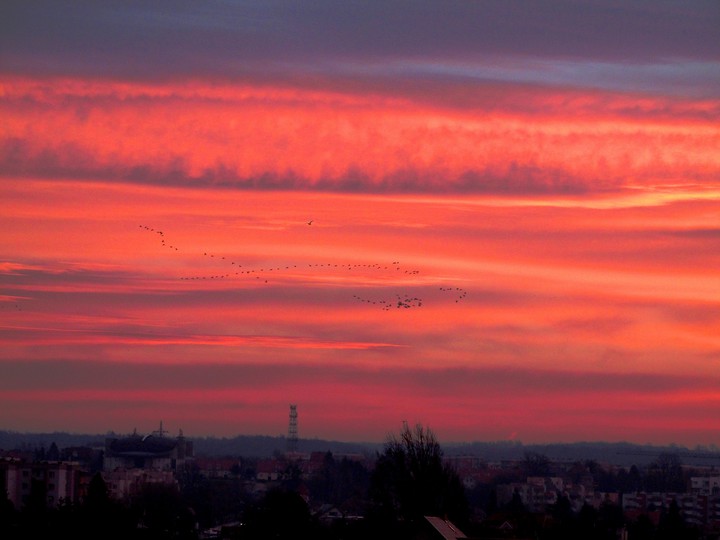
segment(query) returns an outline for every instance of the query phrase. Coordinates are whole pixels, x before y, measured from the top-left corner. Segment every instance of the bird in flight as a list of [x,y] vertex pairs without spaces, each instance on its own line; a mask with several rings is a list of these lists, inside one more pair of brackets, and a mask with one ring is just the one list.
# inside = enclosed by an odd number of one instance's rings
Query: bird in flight
[[[261,274],[269,277],[269,273],[276,275],[283,272],[282,266],[257,268],[250,268],[229,259],[225,256],[206,251],[202,251],[204,257],[208,257],[229,266],[224,273],[209,275],[184,276],[179,279],[186,280],[223,280],[228,278],[254,275],[255,279],[269,283],[269,279],[261,278]],[[354,263],[340,264],[336,262],[332,263],[308,263],[307,268],[326,268],[345,269],[349,271],[385,271],[394,269],[398,272],[409,275],[415,275],[421,272],[417,269],[411,269],[401,270],[400,261],[392,261],[392,264],[366,264]],[[407,294],[396,294],[395,300],[353,295],[354,299],[360,302],[372,305],[379,305],[383,310],[388,311],[392,308],[401,309],[420,308],[425,304],[424,299]],[[458,303],[466,297],[468,291],[459,287],[446,287],[440,286],[439,290],[444,293],[453,294],[455,303]],[[159,235],[161,247],[178,251],[178,247],[169,244],[163,232],[141,224],[140,228]],[[286,265],[284,269],[288,270],[298,268],[298,265]],[[315,220],[312,219],[305,223],[310,226]],[[228,271],[230,266],[235,266],[232,273]],[[20,306],[16,305],[16,309],[21,310]]]

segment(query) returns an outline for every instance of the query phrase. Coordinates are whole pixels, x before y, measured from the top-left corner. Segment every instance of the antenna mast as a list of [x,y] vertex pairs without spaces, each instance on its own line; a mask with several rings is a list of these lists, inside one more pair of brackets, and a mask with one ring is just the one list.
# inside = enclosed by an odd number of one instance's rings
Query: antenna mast
[[287,448],[288,452],[296,452],[298,445],[297,411],[297,405],[293,404],[290,404],[289,422],[288,431]]

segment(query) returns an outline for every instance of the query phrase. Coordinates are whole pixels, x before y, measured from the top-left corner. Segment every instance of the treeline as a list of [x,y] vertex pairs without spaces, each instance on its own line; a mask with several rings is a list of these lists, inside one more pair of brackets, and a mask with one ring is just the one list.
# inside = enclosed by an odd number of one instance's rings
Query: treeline
[[[253,457],[270,457],[286,449],[288,440],[283,436],[243,435],[228,438],[218,437],[194,437],[187,435],[193,442],[195,454],[212,457],[229,455]],[[64,432],[38,433],[28,433],[0,430],[0,450],[28,450],[33,451],[43,448],[48,448],[53,442],[61,448],[93,446],[102,448],[106,437],[118,437],[124,435],[111,432],[104,434],[76,434]],[[316,439],[301,439],[299,451],[308,453],[329,451],[338,454],[356,453],[370,455],[382,448],[382,443],[354,443]]]
[[[636,465],[646,466],[662,454],[677,454],[687,465],[720,465],[720,450],[716,446],[688,448],[675,445],[662,446],[642,445],[624,442],[589,442],[542,444],[524,444],[518,441],[477,441],[464,443],[444,443],[445,456],[472,455],[490,461],[521,460],[527,452],[545,455],[556,461],[594,460],[600,462],[624,466]],[[196,456],[223,456],[270,457],[286,449],[287,441],[284,436],[240,435],[233,437],[194,437],[187,435],[193,442]],[[104,434],[76,434],[64,432],[38,433],[28,433],[0,430],[0,450],[33,450],[49,447],[54,441],[59,447],[102,446],[106,437],[117,437],[123,435],[112,432]],[[373,455],[382,448],[382,443],[355,443],[317,439],[300,439],[299,451],[307,453],[329,451],[335,454],[348,454],[353,453]]]
[[[251,457],[270,457],[280,452],[284,452],[287,447],[287,438],[281,437],[239,435],[231,438],[224,438],[208,437],[192,438],[196,455],[215,456],[240,455]],[[337,454],[358,454],[371,455],[382,449],[382,443],[354,443],[316,439],[300,439],[298,451],[306,453],[327,451]]]
[[480,457],[487,461],[522,460],[528,453],[545,455],[553,461],[568,462],[591,460],[621,466],[646,466],[663,454],[676,454],[686,465],[720,465],[720,449],[713,445],[708,447],[698,446],[692,449],[677,445],[657,446],[647,444],[643,445],[625,442],[586,442],[543,444],[525,444],[515,441],[478,442],[444,444],[446,455],[470,455]]

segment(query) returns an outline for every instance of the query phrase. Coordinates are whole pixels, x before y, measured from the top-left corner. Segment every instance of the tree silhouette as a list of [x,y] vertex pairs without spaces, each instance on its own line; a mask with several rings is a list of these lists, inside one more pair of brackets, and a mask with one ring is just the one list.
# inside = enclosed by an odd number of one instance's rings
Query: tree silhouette
[[369,489],[369,472],[363,464],[344,458],[336,461],[331,452],[327,452],[324,458],[322,467],[309,479],[308,487],[313,504],[324,503],[333,505],[344,513],[358,514],[364,512],[364,499]]
[[553,520],[553,524],[551,528],[552,538],[558,540],[572,539],[576,537],[575,523],[576,517],[573,511],[569,498],[564,494],[558,493],[557,501],[549,508]]
[[307,503],[297,492],[281,489],[274,489],[269,491],[260,502],[247,508],[243,517],[244,523],[242,537],[252,540],[278,539],[276,540],[317,537],[317,533]]
[[195,516],[184,500],[179,490],[174,484],[145,484],[133,498],[131,507],[140,519],[140,525],[154,537],[171,536],[177,538],[189,538],[193,536],[195,525]]
[[667,540],[684,538],[690,538],[686,535],[685,524],[678,505],[674,498],[670,504],[668,509],[663,511],[657,531],[657,538],[660,540]]
[[468,506],[463,486],[456,472],[451,468],[443,464],[441,448],[433,432],[418,423],[414,429],[404,426],[399,438],[390,436],[372,474],[370,495],[373,502],[375,517],[386,520],[401,519],[407,521],[419,521],[425,514],[446,517],[461,524],[467,523],[469,513]]
[[91,479],[88,485],[87,493],[79,507],[79,512],[75,512],[77,520],[76,526],[67,536],[80,539],[102,538],[110,540],[130,538],[132,532],[136,529],[137,523],[130,511],[120,502],[112,499],[107,485],[100,472],[97,472]]
[[52,442],[44,458],[49,461],[58,461],[60,458],[60,452],[58,447],[56,443]]
[[248,496],[239,477],[223,478],[207,478],[201,474],[198,466],[194,464],[184,469],[180,478],[181,496],[188,506],[192,508],[195,513],[199,526],[203,528],[208,528],[219,524],[238,520]]
[[84,503],[87,509],[95,513],[107,511],[106,510],[110,503],[110,498],[108,489],[106,483],[98,471],[91,479],[89,483],[86,497]]
[[648,466],[647,479],[646,478],[647,489],[654,491],[669,492],[681,492],[685,491],[686,483],[682,467],[682,462],[677,454],[664,452],[654,461]]
[[598,520],[597,522],[599,531],[603,534],[602,538],[616,538],[618,533],[626,524],[626,520],[621,507],[613,502],[606,500],[600,506],[598,510]]
[[5,538],[14,538],[18,528],[18,518],[19,514],[14,505],[10,499],[6,490],[0,490],[0,537]]
[[526,451],[524,454],[524,467],[526,476],[550,476],[550,460],[546,455],[536,452]]

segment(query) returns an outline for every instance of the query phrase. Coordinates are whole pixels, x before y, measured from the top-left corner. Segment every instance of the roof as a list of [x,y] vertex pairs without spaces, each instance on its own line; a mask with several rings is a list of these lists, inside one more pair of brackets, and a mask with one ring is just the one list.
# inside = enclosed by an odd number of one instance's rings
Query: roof
[[167,438],[148,435],[144,437],[134,436],[121,439],[114,439],[109,442],[108,448],[113,455],[122,456],[156,456],[158,457],[168,455],[177,445],[177,441]]
[[425,518],[445,540],[454,540],[467,538],[465,534],[461,531],[450,521],[436,516],[425,516]]

